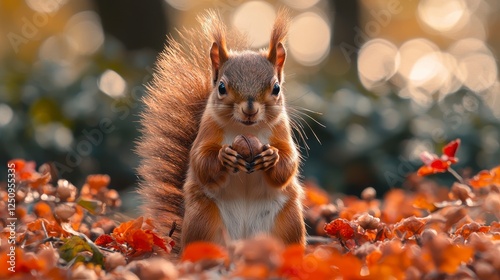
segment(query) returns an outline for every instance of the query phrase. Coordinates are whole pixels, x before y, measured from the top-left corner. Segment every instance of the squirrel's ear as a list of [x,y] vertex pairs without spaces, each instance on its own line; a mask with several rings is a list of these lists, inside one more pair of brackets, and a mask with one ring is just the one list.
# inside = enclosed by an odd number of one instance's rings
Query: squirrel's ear
[[285,39],[288,32],[290,20],[289,19],[289,11],[285,9],[280,9],[278,12],[271,34],[268,54],[267,59],[273,64],[275,68],[280,82],[282,81],[283,71],[283,67],[285,62],[286,56],[286,51],[282,43]]
[[268,60],[273,64],[276,70],[278,77],[279,80],[281,81],[282,74],[285,61],[286,57],[286,51],[282,43],[278,42],[275,46],[270,48],[268,56]]
[[210,55],[212,67],[212,73],[213,77],[212,78],[215,84],[216,80],[217,81],[219,73],[220,68],[221,68],[223,63],[227,61],[228,57],[227,51],[224,46],[220,45],[215,42],[212,45],[210,52]]

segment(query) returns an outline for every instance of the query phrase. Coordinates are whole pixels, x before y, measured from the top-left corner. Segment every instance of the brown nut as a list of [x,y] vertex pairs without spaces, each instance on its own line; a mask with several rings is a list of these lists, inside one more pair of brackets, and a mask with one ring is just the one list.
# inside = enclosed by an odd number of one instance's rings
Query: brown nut
[[242,156],[244,160],[248,162],[252,162],[257,155],[263,151],[263,145],[257,137],[249,134],[244,135],[237,135],[234,140],[231,146],[238,154]]

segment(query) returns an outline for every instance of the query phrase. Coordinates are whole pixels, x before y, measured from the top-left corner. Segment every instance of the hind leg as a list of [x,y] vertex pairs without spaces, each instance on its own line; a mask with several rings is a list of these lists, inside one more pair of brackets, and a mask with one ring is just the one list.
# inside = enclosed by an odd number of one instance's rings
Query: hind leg
[[188,244],[197,241],[204,241],[216,243],[224,245],[224,241],[223,232],[225,229],[218,207],[213,201],[206,197],[202,198],[194,200],[190,200],[194,202],[185,205],[185,214],[181,234],[181,247],[183,248]]
[[290,201],[286,203],[282,210],[278,214],[275,220],[275,224],[273,229],[272,234],[281,240],[286,244],[300,244],[305,246],[306,241],[305,238],[305,225],[303,220],[302,207],[299,200],[295,199]]

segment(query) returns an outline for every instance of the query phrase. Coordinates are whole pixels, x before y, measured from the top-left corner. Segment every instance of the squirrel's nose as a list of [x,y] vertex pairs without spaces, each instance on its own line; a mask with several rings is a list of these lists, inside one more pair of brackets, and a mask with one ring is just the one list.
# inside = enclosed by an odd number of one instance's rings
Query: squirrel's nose
[[252,108],[253,109],[246,109],[248,110],[242,109],[243,114],[247,117],[252,117],[256,115],[259,111],[260,110],[256,109]]
[[258,112],[259,111],[259,107],[258,104],[255,103],[254,98],[251,97],[247,99],[246,106],[242,106],[242,110],[243,114],[247,117],[251,117],[255,116]]

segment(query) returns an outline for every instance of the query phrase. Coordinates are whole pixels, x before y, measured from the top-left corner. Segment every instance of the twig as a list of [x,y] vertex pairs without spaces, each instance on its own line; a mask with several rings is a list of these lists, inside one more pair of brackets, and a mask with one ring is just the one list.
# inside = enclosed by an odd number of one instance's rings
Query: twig
[[465,184],[465,183],[464,179],[453,169],[454,168],[448,167],[448,172],[452,174],[460,183]]

